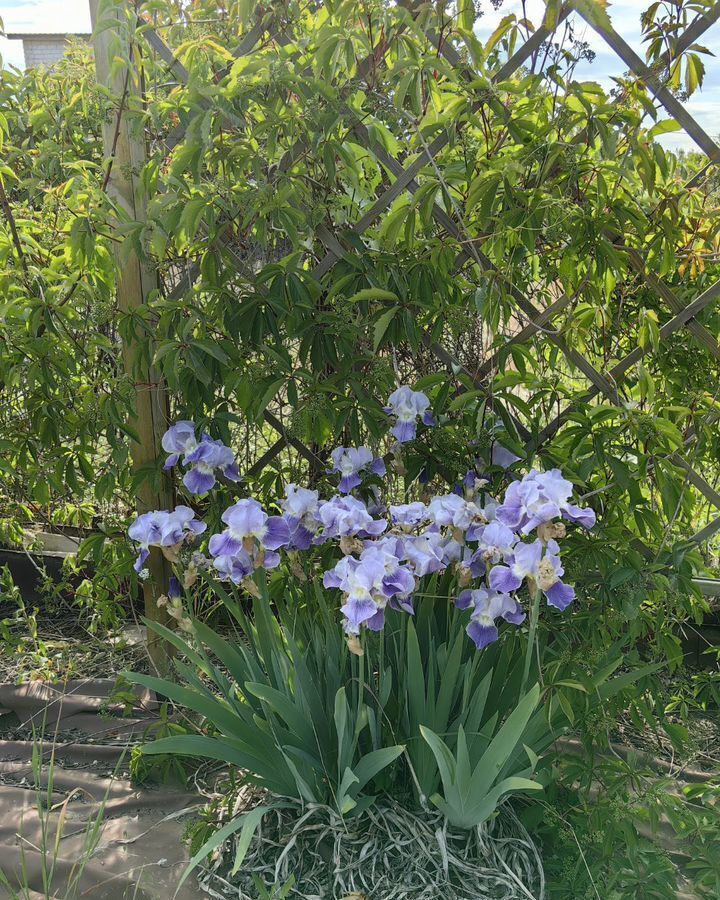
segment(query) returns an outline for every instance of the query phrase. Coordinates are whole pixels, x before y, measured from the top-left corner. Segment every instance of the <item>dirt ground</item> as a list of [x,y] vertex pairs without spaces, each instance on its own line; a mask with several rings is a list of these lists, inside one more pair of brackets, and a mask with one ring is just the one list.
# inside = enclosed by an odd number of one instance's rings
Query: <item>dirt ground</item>
[[[0,869],[9,883],[0,888],[0,898],[13,898],[13,891],[24,885],[30,890],[19,895],[34,900],[64,900],[67,896],[106,900],[169,900],[189,859],[183,835],[188,817],[204,799],[201,795],[163,784],[161,788],[136,787],[127,776],[129,751],[154,719],[157,703],[150,694],[140,692],[129,716],[107,702],[115,680],[85,677],[54,685],[38,681],[0,684]],[[191,877],[178,894],[178,900],[196,900],[202,896]]]

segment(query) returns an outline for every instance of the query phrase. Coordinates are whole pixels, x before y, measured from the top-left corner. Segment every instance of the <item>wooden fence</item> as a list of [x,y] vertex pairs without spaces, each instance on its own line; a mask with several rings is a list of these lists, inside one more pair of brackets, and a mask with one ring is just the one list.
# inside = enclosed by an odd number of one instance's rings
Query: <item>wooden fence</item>
[[[568,342],[553,322],[577,300],[564,293],[544,308],[516,287],[481,250],[457,207],[450,213],[435,202],[431,213],[438,228],[462,246],[455,261],[455,272],[489,274],[493,284],[500,284],[514,303],[521,326],[506,342],[511,345],[538,338],[551,342],[564,355],[571,370],[582,373],[588,384],[582,400],[600,397],[611,404],[622,405],[618,389],[630,371],[652,349],[638,346],[602,372]],[[312,266],[310,274],[320,280],[339,262],[358,254],[357,241],[390,210],[393,203],[404,193],[415,194],[419,189],[418,175],[437,167],[436,158],[452,139],[449,130],[442,130],[427,143],[418,130],[422,150],[409,161],[391,155],[347,106],[341,111],[352,124],[353,137],[363,144],[388,175],[389,182],[380,185],[373,202],[347,231],[319,224],[314,232],[325,253]],[[707,158],[707,165],[683,188],[690,191],[720,160],[720,148],[665,84],[660,70],[674,61],[667,52],[659,67],[649,68],[604,16],[593,15],[591,4],[570,1],[559,8],[550,27],[542,24],[494,74],[493,82],[505,82],[534,55],[572,13],[585,18],[588,26],[597,32],[617,56],[620,62],[645,84],[660,105],[677,121]],[[688,304],[681,300],[674,289],[649,268],[639,252],[625,245],[622,235],[608,234],[607,239],[627,253],[631,267],[671,313],[660,329],[661,340],[685,329],[705,352],[720,361],[720,343],[698,319],[698,315],[720,297],[720,281],[710,285]],[[670,454],[667,461],[684,470],[686,479],[719,513],[691,539],[702,543],[720,529],[720,494],[687,458],[697,436],[689,434],[684,451]],[[428,333],[423,340],[442,366],[454,373],[463,372],[467,379],[484,389],[497,370],[507,346],[494,349],[475,372],[466,371],[452,353]],[[258,19],[242,38],[233,53],[234,58],[249,57],[272,41],[283,47],[288,41],[283,29],[264,8],[259,8]],[[317,463],[317,453],[288,432],[276,414],[266,409],[264,419],[278,437],[250,468],[255,475],[290,445],[311,463]],[[168,81],[177,85],[188,85],[189,73],[150,23],[142,20],[140,32],[150,51],[166,68]],[[720,3],[695,17],[674,47],[675,58],[688,49],[720,18]],[[514,416],[514,424],[530,451],[536,451],[564,425],[573,409],[572,402],[535,436]],[[441,39],[431,26],[425,29],[428,46],[436,49],[469,82],[476,82],[477,73],[466,67],[452,42]],[[200,274],[197,261],[187,259],[168,295],[172,300],[184,297]],[[247,280],[254,275],[229,238],[218,237],[225,263]],[[275,169],[284,173],[309,148],[300,142],[288,149]],[[179,123],[163,137],[167,154],[184,140],[184,127]],[[359,64],[359,71],[382,65],[387,48],[382,48]],[[234,114],[219,106],[214,114],[225,117],[230,130],[244,127]],[[409,0],[402,3],[418,22],[423,7]],[[473,109],[479,110],[487,94],[479,87]],[[118,118],[128,113],[118,90]],[[210,110],[211,100],[200,97],[199,103]],[[154,433],[152,423],[143,431],[149,437]],[[120,128],[117,122],[110,136]],[[453,127],[462,129],[462,120]]]

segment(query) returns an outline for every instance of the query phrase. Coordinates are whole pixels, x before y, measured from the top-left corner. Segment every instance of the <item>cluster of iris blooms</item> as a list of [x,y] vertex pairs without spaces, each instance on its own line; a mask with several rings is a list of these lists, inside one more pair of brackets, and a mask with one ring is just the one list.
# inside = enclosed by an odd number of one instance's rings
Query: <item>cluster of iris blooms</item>
[[[593,510],[572,504],[572,485],[556,468],[542,473],[534,469],[509,485],[500,502],[486,492],[488,482],[471,470],[457,490],[420,502],[383,506],[376,484],[386,473],[385,461],[364,447],[334,449],[330,472],[339,476],[338,493],[324,501],[316,491],[289,483],[278,515],[268,515],[256,499],[242,499],[223,512],[224,530],[208,538],[208,557],[194,553],[192,567],[210,566],[219,578],[254,591],[253,573],[259,568],[276,569],[284,552],[294,572],[298,554],[332,542],[338,548],[339,560],[323,574],[324,587],[342,592],[343,625],[352,646],[363,629],[382,630],[388,610],[414,614],[413,598],[425,576],[451,569],[456,575],[458,608],[469,611],[467,633],[479,649],[498,639],[498,620],[520,625],[526,617],[519,596],[525,586],[533,597],[543,593],[548,604],[564,611],[575,597],[574,589],[564,582],[559,542],[565,535],[565,521],[590,529],[596,521]],[[183,420],[170,428],[162,441],[169,456],[165,468],[183,464],[187,470],[182,481],[189,492],[203,494],[215,486],[217,470],[232,481],[240,477],[231,449],[204,434],[197,441],[194,423]],[[130,526],[129,535],[140,548],[135,568],[142,576],[150,546],[158,546],[175,561],[180,548],[205,532],[206,527],[186,505],[173,510],[144,513]],[[418,426],[432,427],[436,424],[427,395],[403,385],[390,396],[385,410],[392,421],[390,431],[399,445],[416,439]],[[492,461],[505,467],[518,459],[496,443]],[[374,501],[368,504],[357,493],[367,479],[373,478]]]

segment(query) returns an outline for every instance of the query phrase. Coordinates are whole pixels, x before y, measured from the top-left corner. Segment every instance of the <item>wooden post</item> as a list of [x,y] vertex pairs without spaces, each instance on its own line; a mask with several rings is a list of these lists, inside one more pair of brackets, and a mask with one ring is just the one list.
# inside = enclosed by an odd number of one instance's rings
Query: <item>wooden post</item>
[[[123,10],[100,0],[90,0],[95,60],[98,83],[106,87],[116,101],[116,111],[103,127],[107,193],[127,214],[131,221],[143,221],[147,212],[139,188],[139,173],[146,159],[146,146],[141,124],[132,114],[139,109],[138,70],[134,65],[116,72],[112,65],[126,23],[118,18]],[[142,352],[138,342],[129,337],[122,344],[124,371],[134,380],[136,418],[131,424],[139,439],[130,445],[134,471],[153,464],[162,451],[161,438],[168,425],[169,411],[167,394],[154,369]],[[158,288],[157,272],[142,263],[133,249],[129,252],[118,243],[114,247],[117,266],[117,303],[121,315],[131,314],[145,304],[150,293]],[[167,590],[171,567],[158,548],[152,548],[147,565],[151,576],[143,582],[145,613],[149,619],[170,624],[166,609],[157,605],[157,598]],[[140,488],[137,507],[139,512],[174,508],[174,495],[171,477],[163,474],[160,486],[155,486],[146,477]],[[148,629],[148,651],[152,662],[161,673],[167,672],[170,657],[168,643]],[[117,24],[110,28],[108,17]],[[135,58],[131,47],[130,60]]]

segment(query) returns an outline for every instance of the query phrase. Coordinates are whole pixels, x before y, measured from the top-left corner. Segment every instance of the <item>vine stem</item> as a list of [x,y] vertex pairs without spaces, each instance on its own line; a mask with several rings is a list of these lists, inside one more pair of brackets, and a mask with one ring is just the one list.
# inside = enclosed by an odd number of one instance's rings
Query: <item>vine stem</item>
[[539,616],[539,611],[541,591],[537,588],[534,593],[530,613],[528,639],[528,643],[526,651],[523,675],[520,693],[520,697],[524,696],[529,675],[532,657],[536,641],[536,633]]

